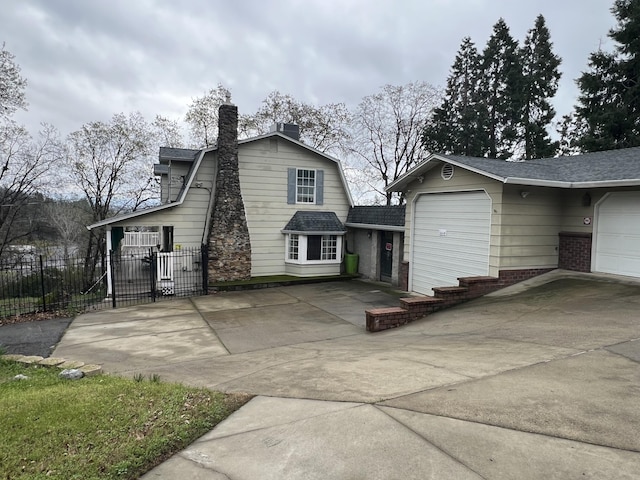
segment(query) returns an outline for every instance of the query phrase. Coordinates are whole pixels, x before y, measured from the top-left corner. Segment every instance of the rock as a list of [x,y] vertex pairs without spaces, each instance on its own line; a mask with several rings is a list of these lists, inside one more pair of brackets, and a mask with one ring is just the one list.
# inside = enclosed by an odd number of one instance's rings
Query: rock
[[84,376],[83,372],[77,369],[65,369],[58,375],[62,378],[71,380],[75,380],[80,379]]
[[37,363],[43,360],[43,356],[21,356],[23,357],[19,359],[16,361],[27,364],[32,364]]
[[23,357],[23,355],[15,354],[5,354],[0,357],[4,360],[13,361],[17,361]]
[[63,359],[54,357],[50,357],[44,359],[39,362],[40,365],[47,366],[56,366],[64,363],[67,360]]
[[102,368],[100,365],[90,364],[89,365],[85,365],[79,368],[79,369],[86,377],[97,375],[102,373]]
[[14,376],[14,380],[28,380],[29,378],[28,376],[21,374],[17,374],[19,375]]
[[68,360],[58,365],[59,368],[70,369],[77,369],[83,366],[84,366],[84,362],[76,361],[72,361]]

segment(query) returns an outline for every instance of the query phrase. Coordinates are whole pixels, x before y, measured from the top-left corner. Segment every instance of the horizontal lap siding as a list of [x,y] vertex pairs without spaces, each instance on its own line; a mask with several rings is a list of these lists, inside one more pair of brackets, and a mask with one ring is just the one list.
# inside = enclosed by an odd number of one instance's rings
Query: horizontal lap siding
[[[333,211],[344,224],[349,208],[349,201],[341,180],[338,165],[331,161],[286,141],[272,138],[241,145],[239,157],[241,187],[252,245],[252,276],[259,276],[292,273],[292,269],[298,271],[298,267],[285,267],[285,236],[281,231],[297,210],[318,211]],[[324,173],[324,205],[287,204],[287,168],[323,169]],[[322,274],[339,272],[339,265],[333,267],[325,266],[305,267],[304,273]]]
[[[201,247],[207,212],[215,175],[215,157],[213,153],[209,153],[204,159],[183,203],[177,206],[131,219],[127,221],[114,224],[113,226],[174,226],[174,244],[178,244],[185,248]],[[197,182],[202,182],[202,188],[194,187]]]
[[[563,192],[559,189],[539,187],[529,187],[506,185],[503,196],[502,223],[500,258],[500,269],[555,268],[558,264],[558,247],[559,239],[558,234],[562,226],[564,205]],[[530,193],[523,199],[521,192],[526,190]]]

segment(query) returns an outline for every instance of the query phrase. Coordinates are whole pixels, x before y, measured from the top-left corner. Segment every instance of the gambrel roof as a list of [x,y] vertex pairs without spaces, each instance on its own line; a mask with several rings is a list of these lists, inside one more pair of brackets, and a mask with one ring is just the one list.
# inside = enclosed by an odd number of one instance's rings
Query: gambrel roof
[[[160,152],[160,163],[167,163],[169,159],[176,161],[192,162],[183,186],[177,198],[174,202],[164,204],[108,218],[102,221],[86,226],[89,230],[148,214],[154,212],[177,207],[183,203],[206,153],[217,150],[217,144],[209,147],[198,150],[161,147]],[[278,138],[288,141],[316,154],[337,165],[341,182],[348,199],[350,206],[353,206],[353,200],[351,194],[340,160],[313,148],[280,132],[275,131],[260,136],[238,140],[238,145],[239,149],[245,144],[268,138]]]
[[413,181],[443,162],[496,180],[506,184],[541,186],[561,188],[586,188],[632,186],[640,185],[640,147],[588,153],[579,155],[521,161],[508,161],[496,159],[437,154],[433,154],[387,187],[387,191],[402,191]]

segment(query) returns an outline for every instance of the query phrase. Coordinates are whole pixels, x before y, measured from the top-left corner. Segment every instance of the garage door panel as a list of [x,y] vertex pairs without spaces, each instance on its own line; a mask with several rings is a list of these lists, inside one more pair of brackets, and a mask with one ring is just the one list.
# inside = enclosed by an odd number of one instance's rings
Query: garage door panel
[[631,276],[640,277],[640,192],[615,192],[608,195],[598,206],[596,218],[596,228],[594,234],[595,247],[593,270],[600,272]]
[[412,289],[418,293],[432,294],[432,287],[457,285],[457,277],[487,275],[488,271],[490,237],[491,201],[485,192],[450,193],[423,195],[416,200],[413,226]]

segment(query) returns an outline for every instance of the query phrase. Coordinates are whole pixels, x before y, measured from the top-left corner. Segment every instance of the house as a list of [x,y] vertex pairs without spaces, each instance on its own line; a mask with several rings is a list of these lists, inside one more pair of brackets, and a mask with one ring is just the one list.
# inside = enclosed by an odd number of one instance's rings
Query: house
[[389,283],[397,287],[400,282],[400,267],[403,260],[405,213],[405,205],[398,206],[355,206],[350,209],[345,225],[348,229],[346,251],[359,254],[358,271],[361,277]]
[[[218,145],[200,150],[160,148],[159,162],[154,168],[155,174],[160,176],[162,204],[155,207],[118,216],[90,225],[88,229],[107,228],[107,249],[123,254],[142,256],[151,249],[164,254],[209,246],[209,281],[226,281],[244,278],[286,274],[298,276],[336,275],[340,273],[346,230],[344,223],[353,204],[340,161],[299,142],[297,126],[279,124],[268,134],[241,140],[237,140],[237,107],[225,104],[221,106]],[[199,268],[196,264],[182,264],[181,269]]]
[[434,287],[457,286],[459,277],[497,277],[503,286],[558,268],[640,277],[640,147],[573,156],[516,162],[482,158],[433,154],[389,186],[388,191],[404,191],[407,201],[406,223],[404,230],[404,266],[400,281],[411,291],[430,296]]

